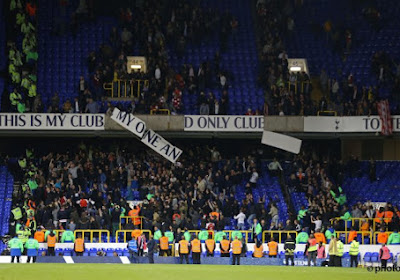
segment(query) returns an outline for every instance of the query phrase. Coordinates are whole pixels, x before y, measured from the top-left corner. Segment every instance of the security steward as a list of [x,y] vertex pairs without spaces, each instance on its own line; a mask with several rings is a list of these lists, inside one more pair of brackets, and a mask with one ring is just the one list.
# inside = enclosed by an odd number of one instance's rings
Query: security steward
[[190,251],[190,247],[189,243],[185,238],[183,235],[181,239],[179,242],[178,250],[180,259],[180,264],[184,263],[183,262],[183,258],[185,258],[186,262],[186,264],[189,264],[189,260],[188,256]]
[[139,262],[138,261],[138,247],[136,239],[133,238],[128,242],[127,246],[130,253],[131,260],[135,263]]
[[255,258],[262,258],[264,255],[263,248],[263,244],[259,240],[255,239],[256,243],[255,241],[253,256]]
[[168,237],[163,234],[163,235],[159,240],[160,256],[168,256],[169,254],[169,241]]
[[294,254],[296,246],[296,245],[291,236],[289,236],[284,245],[285,255],[286,266],[290,265],[289,264],[289,258],[291,261],[291,265],[294,266]]
[[39,227],[37,231],[36,231],[34,235],[34,239],[36,239],[39,243],[43,243],[45,240],[45,234],[42,227]]
[[240,265],[240,258],[242,251],[242,243],[236,236],[234,241],[233,239],[231,246],[232,246],[232,248],[233,260],[232,265],[236,265],[234,264]]
[[53,230],[47,235],[46,239],[47,243],[47,255],[50,256],[55,256],[55,246],[57,242],[57,236],[55,234]]
[[8,243],[9,248],[10,246],[11,263],[14,263],[15,258],[16,259],[18,264],[20,261],[20,255],[21,257],[23,250],[24,252],[24,246],[22,241],[15,235]]
[[75,241],[74,244],[74,251],[77,257],[78,256],[83,256],[83,252],[85,251],[85,246],[84,241],[81,234],[78,234],[78,236]]
[[194,237],[194,238],[191,242],[191,248],[192,254],[193,264],[200,264],[200,257],[202,250],[201,244],[200,240],[196,237]]
[[230,248],[230,244],[229,240],[226,239],[226,236],[223,236],[223,238],[220,242],[220,245],[221,257],[230,257],[230,253],[229,252]]
[[36,262],[37,254],[38,256],[39,243],[37,240],[32,237],[28,239],[29,240],[25,243],[25,247],[27,250],[27,263],[30,263],[31,259],[34,264]]
[[269,258],[277,258],[278,250],[278,243],[276,242],[275,241],[273,237],[271,237],[271,241],[267,244],[269,249]]
[[350,267],[352,267],[354,262],[354,264],[357,269],[358,265],[359,247],[360,243],[356,240],[358,239],[353,239],[353,240],[350,245],[349,253],[350,257]]
[[214,257],[214,253],[216,245],[215,246],[215,241],[212,237],[212,235],[210,239],[209,237],[205,242],[206,247],[206,251],[207,257]]

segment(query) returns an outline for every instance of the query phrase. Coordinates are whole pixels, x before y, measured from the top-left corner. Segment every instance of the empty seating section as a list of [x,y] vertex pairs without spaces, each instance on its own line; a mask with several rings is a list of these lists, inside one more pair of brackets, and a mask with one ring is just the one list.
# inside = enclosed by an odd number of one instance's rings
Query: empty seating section
[[[79,1],[68,1],[71,3],[67,7],[65,16],[60,15],[59,1],[45,0],[39,0],[38,19],[38,45],[39,50],[38,71],[38,93],[42,94],[44,104],[48,105],[55,92],[59,93],[61,103],[63,103],[68,99],[72,99],[78,95],[78,88],[79,78],[81,75],[88,79],[88,72],[87,59],[90,52],[98,50],[100,45],[108,39],[112,26],[116,23],[113,19],[101,17],[94,22],[82,23],[74,36],[70,30],[70,18],[73,11],[76,10]],[[56,35],[53,33],[62,20],[66,26],[64,35]]]
[[[374,86],[378,84],[377,75],[371,71],[372,59],[375,52],[384,51],[398,64],[399,59],[400,31],[398,27],[400,22],[397,15],[400,9],[400,2],[394,1],[376,1],[376,8],[380,14],[380,25],[376,27],[368,22],[364,13],[368,7],[362,3],[356,7],[350,8],[351,1],[342,0],[336,1],[323,0],[319,1],[305,1],[302,7],[295,11],[295,29],[293,35],[286,38],[286,44],[289,57],[294,58],[298,57],[307,59],[311,75],[319,75],[322,69],[326,70],[329,77],[344,80],[352,72],[357,85],[364,86]],[[337,50],[334,50],[333,42],[327,36],[323,28],[324,23],[329,20],[333,27],[341,31],[344,36],[339,38]],[[351,51],[344,60],[343,54],[345,43],[345,30],[349,30],[352,34],[352,42]],[[390,98],[391,84],[380,87],[379,93],[381,98]],[[392,107],[397,106],[392,99]],[[332,10],[341,11],[332,14]]]
[[362,177],[346,177],[343,184],[343,188],[347,196],[350,205],[359,202],[357,201],[365,202],[369,200],[376,202],[384,202],[388,201],[397,206],[400,202],[400,194],[399,190],[400,182],[400,163],[395,161],[382,161],[376,163],[376,174],[377,180],[373,182],[370,181],[368,174],[369,166],[369,162],[361,162],[360,166]]
[[[7,170],[6,166],[0,166],[0,236],[6,235],[8,232],[9,221],[12,201],[12,197],[14,180],[11,174]],[[0,241],[0,251],[2,251],[5,245]]]

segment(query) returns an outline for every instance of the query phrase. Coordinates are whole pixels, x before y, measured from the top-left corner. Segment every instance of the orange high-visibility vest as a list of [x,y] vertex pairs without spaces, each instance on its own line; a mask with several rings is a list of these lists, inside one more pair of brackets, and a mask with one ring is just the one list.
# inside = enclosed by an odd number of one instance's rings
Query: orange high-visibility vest
[[134,229],[136,230],[133,230],[131,236],[133,237],[131,238],[137,239],[142,233],[142,231],[138,229]]
[[188,245],[188,241],[184,240],[180,240],[182,241],[179,241],[179,253],[182,254],[188,254],[189,250]]
[[[367,222],[363,222],[360,229],[362,231],[369,231],[369,223]],[[366,233],[363,233],[364,236],[368,236],[370,234]]]
[[316,240],[317,240],[318,243],[321,242],[324,244],[326,244],[326,239],[324,234],[320,232],[316,232],[314,235]]
[[374,216],[376,216],[375,221],[376,223],[380,223],[381,222],[380,218],[383,218],[385,213],[386,212],[382,212],[376,211],[376,215]]
[[129,216],[135,217],[132,220],[134,225],[140,225],[141,223],[141,219],[137,217],[139,217],[140,208],[138,206],[137,208],[130,211],[128,212],[130,213]]
[[384,219],[385,223],[389,223],[391,222],[394,215],[395,214],[391,211],[385,211],[384,214]]
[[219,213],[217,212],[211,212],[210,215],[212,217],[217,217],[215,218],[219,220]]
[[168,237],[164,236],[159,239],[160,249],[163,250],[168,250],[169,246],[168,239]]
[[257,247],[255,244],[254,249],[254,257],[257,258],[262,258],[263,256],[263,244],[261,244],[260,247]]
[[207,252],[213,253],[215,248],[215,243],[214,239],[207,239],[205,242],[207,250],[209,251]]
[[232,253],[236,255],[242,253],[242,243],[238,240],[234,240],[234,242],[233,240],[231,244],[232,246]]
[[357,232],[355,231],[350,231],[348,238],[348,244],[350,244],[353,240],[357,238]]
[[229,253],[229,244],[230,244],[228,240],[224,239],[220,241],[220,245],[221,253]]
[[77,238],[75,241],[75,252],[83,252],[84,250],[84,240],[81,238]]
[[40,243],[44,242],[45,238],[45,233],[42,231],[37,231],[36,233],[35,231],[34,238],[35,239]]
[[385,232],[380,232],[379,234],[378,232],[377,241],[380,245],[381,244],[387,243],[388,238],[388,234]]
[[269,253],[269,255],[273,256],[277,255],[278,247],[278,243],[274,241],[272,241],[268,243]]
[[192,251],[192,252],[196,253],[200,253],[201,251],[201,245],[200,240],[198,240],[197,238],[191,241]]
[[57,239],[56,235],[53,236],[49,235],[47,237],[47,246],[50,247],[55,247]]

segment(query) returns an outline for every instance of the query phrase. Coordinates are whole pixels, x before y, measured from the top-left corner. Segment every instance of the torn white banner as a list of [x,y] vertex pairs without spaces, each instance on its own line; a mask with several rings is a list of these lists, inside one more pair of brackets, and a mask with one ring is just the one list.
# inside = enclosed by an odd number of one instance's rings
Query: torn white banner
[[282,134],[276,133],[269,131],[264,131],[263,134],[261,142],[263,144],[278,148],[289,152],[297,154],[299,153],[301,148],[302,140]]
[[161,155],[165,158],[174,163],[176,162],[176,161],[182,153],[182,152],[183,151],[176,147],[171,144],[158,134],[152,130],[149,129],[145,134],[142,139],[141,141],[146,145]]
[[113,120],[123,127],[131,132],[140,138],[142,138],[146,131],[146,126],[145,122],[138,118],[133,115],[123,111],[120,111],[118,108],[114,108],[111,118]]

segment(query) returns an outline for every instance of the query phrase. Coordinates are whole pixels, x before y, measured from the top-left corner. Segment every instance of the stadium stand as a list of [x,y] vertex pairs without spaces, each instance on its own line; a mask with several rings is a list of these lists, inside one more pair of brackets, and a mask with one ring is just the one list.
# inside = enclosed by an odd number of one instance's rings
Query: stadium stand
[[[360,115],[358,102],[366,100],[369,105],[373,99],[389,99],[392,111],[398,111],[398,99],[392,94],[398,89],[397,67],[399,55],[396,47],[399,43],[398,31],[396,27],[399,22],[393,16],[399,8],[398,3],[380,2],[367,1],[362,3],[357,3],[350,1],[320,1],[316,2],[305,1],[303,5],[296,8],[294,15],[295,26],[291,35],[286,38],[287,50],[289,57],[306,57],[310,67],[310,73],[314,76],[320,76],[323,80],[323,86],[326,92],[331,92],[333,79],[337,80],[340,88],[337,94],[331,95],[329,107],[339,109],[339,114]],[[354,100],[353,95],[353,86],[348,87],[349,79],[359,89]],[[343,13],[332,13],[332,9],[340,9]],[[382,76],[380,73],[382,67]]]
[[[58,240],[52,241],[57,257],[39,259],[45,262],[80,262],[75,257],[82,253],[82,262],[127,263],[136,261],[128,243],[134,239],[154,237],[156,246],[167,246],[155,254],[157,263],[178,263],[178,258],[163,258],[163,253],[177,257],[178,240],[200,238],[200,248],[206,248],[206,240],[215,241],[215,258],[208,258],[206,251],[201,252],[202,262],[208,264],[231,264],[231,259],[222,257],[223,235],[230,242],[237,238],[234,249],[226,255],[232,257],[241,245],[242,264],[265,265],[285,265],[287,256],[293,254],[295,265],[305,265],[315,250],[326,249],[313,265],[323,265],[336,252],[345,267],[356,256],[362,265],[377,266],[387,254],[391,266],[399,262],[400,246],[399,141],[400,117],[390,114],[400,112],[398,93],[400,83],[398,15],[400,4],[394,1],[339,1],[221,0],[127,1],[117,0],[110,6],[95,0],[8,0],[0,8],[0,64],[1,113],[0,120],[0,252],[10,255],[10,240],[27,242],[29,236],[40,240],[38,252],[44,255],[52,252],[43,237],[54,231]],[[292,58],[306,59],[308,71],[292,72],[289,62]],[[86,245],[75,251],[73,239],[82,235]],[[287,153],[298,142],[303,141],[301,152],[295,155]],[[168,156],[169,148],[179,152],[173,160]],[[296,249],[284,247],[292,239]],[[140,68],[147,67],[147,73],[131,70]],[[0,256],[0,262],[10,262],[8,257]],[[391,253],[383,253],[386,243]],[[323,114],[331,117],[307,117]]]

